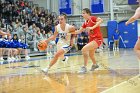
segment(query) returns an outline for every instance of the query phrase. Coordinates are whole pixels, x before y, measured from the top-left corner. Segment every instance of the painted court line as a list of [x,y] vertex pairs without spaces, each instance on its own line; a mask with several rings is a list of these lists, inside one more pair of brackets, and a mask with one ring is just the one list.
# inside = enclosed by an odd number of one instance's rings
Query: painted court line
[[[108,89],[100,93],[104,93],[108,92],[113,89],[119,86],[121,86],[123,84],[127,83],[129,81],[125,81],[121,83]],[[136,75],[138,76],[133,76],[135,77],[128,79],[131,80],[135,78],[140,77],[140,75]],[[123,87],[124,86],[122,86],[122,87]]]

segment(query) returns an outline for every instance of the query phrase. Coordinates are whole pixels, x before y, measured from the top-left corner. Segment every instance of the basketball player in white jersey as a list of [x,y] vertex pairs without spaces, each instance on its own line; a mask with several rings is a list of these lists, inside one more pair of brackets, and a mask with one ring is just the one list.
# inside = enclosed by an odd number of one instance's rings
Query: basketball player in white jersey
[[[126,26],[127,25],[131,23],[140,18],[140,0],[137,0],[138,3],[139,1],[139,6],[136,10],[134,15],[126,22]],[[139,59],[139,63],[140,61],[140,36],[139,36],[134,48],[134,50],[136,53]]]
[[57,62],[58,58],[63,57],[65,53],[67,53],[71,48],[70,44],[71,36],[71,32],[74,31],[75,31],[75,30],[74,26],[72,26],[66,23],[66,18],[67,18],[66,14],[61,14],[58,19],[59,20],[59,24],[55,27],[55,30],[54,35],[53,35],[45,41],[48,43],[50,40],[56,40],[54,39],[58,36],[57,35],[59,36],[59,40],[57,44],[57,50],[56,54],[55,54],[53,59],[51,61],[49,65],[50,66],[46,68],[41,71],[48,72],[49,69]]

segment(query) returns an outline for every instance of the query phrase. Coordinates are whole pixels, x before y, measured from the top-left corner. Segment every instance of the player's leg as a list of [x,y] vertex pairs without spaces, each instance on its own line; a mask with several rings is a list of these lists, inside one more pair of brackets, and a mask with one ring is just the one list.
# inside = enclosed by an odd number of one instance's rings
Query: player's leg
[[84,58],[84,65],[85,66],[81,67],[80,73],[84,73],[87,72],[86,66],[87,66],[88,59],[88,55],[89,51],[94,51],[95,53],[95,49],[98,48],[98,45],[96,41],[93,41],[89,43],[82,48],[82,54]]
[[54,56],[54,57],[51,61],[48,67],[42,70],[45,72],[49,72],[47,71],[57,62],[58,58],[62,56],[63,54],[64,56],[65,51],[63,49],[59,49],[61,50],[58,50]]
[[140,61],[140,37],[139,37],[135,45],[134,50],[136,53]]
[[95,53],[96,49],[92,49],[94,50],[89,51],[89,56],[92,61],[93,64],[90,70],[90,71],[94,71],[95,69],[99,67],[96,62],[95,57]]

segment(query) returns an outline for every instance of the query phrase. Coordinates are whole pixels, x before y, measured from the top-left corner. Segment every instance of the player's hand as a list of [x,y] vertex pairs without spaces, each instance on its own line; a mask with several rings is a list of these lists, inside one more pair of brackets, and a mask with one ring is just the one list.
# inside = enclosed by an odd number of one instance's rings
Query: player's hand
[[95,33],[94,32],[92,27],[87,27],[86,30],[91,33]]
[[125,22],[126,27],[128,24],[128,22]]
[[87,32],[88,31],[93,30],[93,28],[91,27],[86,27]]

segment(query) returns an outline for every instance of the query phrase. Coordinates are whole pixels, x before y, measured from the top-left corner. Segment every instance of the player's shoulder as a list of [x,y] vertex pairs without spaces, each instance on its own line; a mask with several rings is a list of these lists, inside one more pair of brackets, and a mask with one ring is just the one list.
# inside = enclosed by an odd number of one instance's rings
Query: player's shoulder
[[140,8],[139,6],[136,10],[136,11],[140,12]]
[[94,16],[89,17],[92,19],[96,19],[98,17]]

